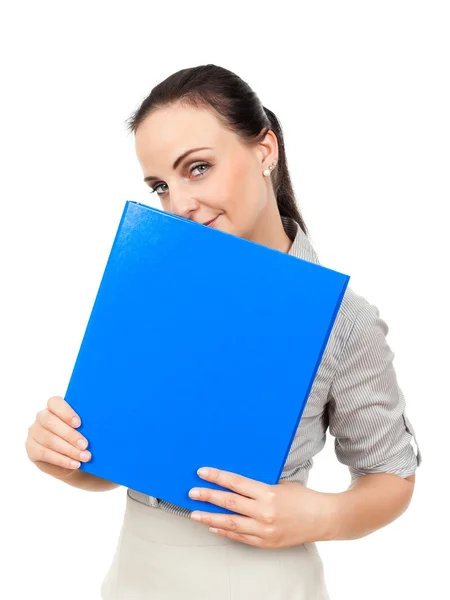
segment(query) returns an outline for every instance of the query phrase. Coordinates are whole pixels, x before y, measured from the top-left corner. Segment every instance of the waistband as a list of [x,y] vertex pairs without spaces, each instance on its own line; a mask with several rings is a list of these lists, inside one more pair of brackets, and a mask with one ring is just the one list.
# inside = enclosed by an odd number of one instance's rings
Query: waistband
[[127,491],[128,496],[148,506],[154,507],[156,508],[160,506],[159,500],[156,498],[147,494],[128,488]]
[[189,518],[181,518],[150,504],[150,500],[152,497],[128,488],[126,510],[124,524],[128,531],[147,541],[161,544],[183,546],[219,546],[240,544],[237,541],[219,536],[210,532],[208,525],[196,522]]

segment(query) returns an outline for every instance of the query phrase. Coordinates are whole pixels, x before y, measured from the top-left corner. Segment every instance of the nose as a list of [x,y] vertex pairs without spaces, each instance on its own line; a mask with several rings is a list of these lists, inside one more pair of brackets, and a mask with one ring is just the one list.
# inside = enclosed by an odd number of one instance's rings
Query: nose
[[198,201],[195,200],[187,187],[183,189],[183,185],[176,188],[172,187],[169,192],[170,196],[170,212],[178,216],[189,219],[193,213],[199,206]]

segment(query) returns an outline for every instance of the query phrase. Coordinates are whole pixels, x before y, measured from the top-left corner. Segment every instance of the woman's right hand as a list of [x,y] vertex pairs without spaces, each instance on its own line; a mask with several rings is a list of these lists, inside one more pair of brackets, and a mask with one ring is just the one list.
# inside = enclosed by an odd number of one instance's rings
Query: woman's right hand
[[80,465],[79,461],[86,462],[91,459],[91,452],[84,450],[89,442],[75,429],[81,425],[81,420],[68,403],[60,396],[54,396],[48,400],[46,408],[38,412],[34,423],[29,427],[25,447],[29,458],[42,471],[55,477],[64,477],[76,471]]

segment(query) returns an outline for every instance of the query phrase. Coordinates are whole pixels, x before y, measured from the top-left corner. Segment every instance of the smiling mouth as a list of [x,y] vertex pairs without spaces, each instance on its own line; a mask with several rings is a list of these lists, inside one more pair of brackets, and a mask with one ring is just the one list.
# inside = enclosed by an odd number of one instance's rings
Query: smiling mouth
[[214,224],[217,219],[220,215],[218,215],[218,216],[211,220],[204,223],[202,224],[209,227],[214,227]]

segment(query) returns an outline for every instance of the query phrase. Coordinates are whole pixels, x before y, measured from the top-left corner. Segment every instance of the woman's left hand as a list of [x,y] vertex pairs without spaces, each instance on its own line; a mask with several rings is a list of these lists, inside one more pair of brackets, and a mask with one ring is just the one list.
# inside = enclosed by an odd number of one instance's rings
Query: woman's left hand
[[[331,539],[329,525],[333,512],[333,494],[317,492],[294,482],[282,481],[275,485],[270,485],[230,472],[208,467],[208,473],[203,474],[202,469],[198,471],[199,477],[233,491],[229,492],[208,488],[194,488],[188,493],[191,498],[211,503],[240,514],[222,514],[194,511],[190,518],[209,526],[211,532],[247,544],[267,549],[276,549],[306,543]],[[200,494],[195,497],[192,493],[195,489]]]

